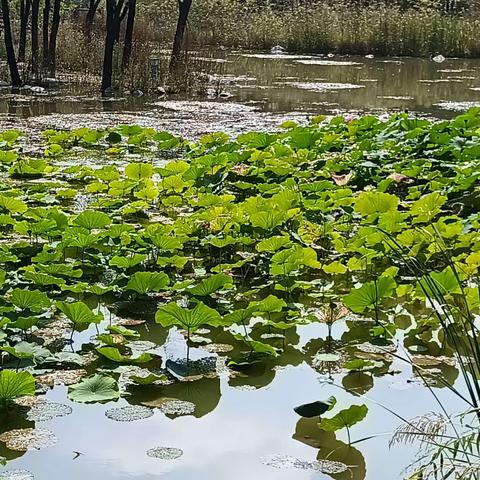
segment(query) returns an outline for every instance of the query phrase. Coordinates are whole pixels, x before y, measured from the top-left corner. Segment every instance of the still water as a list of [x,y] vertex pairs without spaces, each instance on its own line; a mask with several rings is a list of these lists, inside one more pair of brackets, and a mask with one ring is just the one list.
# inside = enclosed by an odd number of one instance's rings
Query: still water
[[[406,478],[408,466],[416,459],[417,447],[401,445],[388,446],[393,433],[401,423],[400,417],[407,419],[440,409],[430,392],[408,364],[391,355],[378,372],[350,373],[328,362],[313,365],[314,353],[335,351],[347,342],[345,322],[339,321],[334,326],[330,337],[326,325],[297,327],[296,338],[281,356],[244,376],[233,376],[222,365],[223,354],[210,354],[199,348],[191,348],[191,358],[218,357],[216,372],[194,381],[130,392],[130,396],[109,404],[86,405],[69,402],[65,385],[57,385],[45,393],[49,401],[69,405],[72,409],[72,415],[43,422],[31,422],[19,413],[1,417],[0,433],[16,428],[37,427],[50,430],[58,441],[48,448],[21,453],[9,450],[0,442],[0,456],[8,460],[7,466],[0,467],[0,479],[73,480],[155,480],[225,480],[288,480],[292,479],[385,480]],[[36,130],[48,127],[104,126],[119,123],[138,123],[193,136],[209,131],[224,130],[234,133],[244,130],[271,128],[287,117],[301,120],[311,115],[344,112],[372,112],[377,114],[400,110],[408,110],[424,116],[449,117],[466,107],[480,103],[479,60],[448,59],[440,65],[428,60],[343,57],[272,56],[268,54],[228,53],[215,60],[215,75],[229,99],[126,97],[105,101],[94,95],[73,96],[68,87],[42,96],[4,94],[0,99],[0,128],[14,127]],[[298,405],[327,398],[335,395],[341,408],[364,403],[369,407],[367,418],[351,429],[352,442],[371,437],[348,448],[346,432],[324,433],[317,428],[318,419],[301,419],[292,409]],[[185,339],[174,329],[168,334],[150,322],[138,328],[143,340],[154,342],[164,365],[167,360],[182,357],[185,350]],[[340,460],[351,468],[346,472],[330,475],[306,468],[276,468],[271,456],[288,456],[307,462],[319,459]],[[120,423],[104,415],[109,409],[130,404],[153,407],[153,415],[141,420]],[[166,415],[159,407],[164,399],[176,399],[193,403],[196,410],[184,415]],[[455,412],[462,408],[452,394],[434,382],[433,387],[447,411]],[[157,447],[180,448],[184,455],[170,460],[149,457],[146,452]],[[440,363],[435,366],[436,372],[454,382],[457,376],[456,368]],[[76,349],[88,341],[95,331],[89,330],[76,339]],[[218,343],[226,341],[213,331],[202,335]],[[401,335],[398,340],[398,356],[407,356]],[[23,476],[3,476],[6,471],[25,470]]]
[[123,123],[139,123],[195,137],[203,133],[218,130],[233,132],[273,128],[285,119],[303,120],[309,116],[321,114],[333,115],[340,112],[384,114],[394,111],[407,110],[419,115],[440,118],[448,118],[472,106],[480,106],[480,59],[447,59],[440,64],[428,59],[406,58],[371,58],[348,56],[323,56],[281,55],[235,52],[216,52],[214,56],[202,58],[212,81],[211,90],[220,90],[225,98],[194,96],[186,99],[173,95],[162,97],[143,97],[122,96],[114,99],[102,100],[93,86],[75,85],[41,95],[23,94],[15,95],[4,93],[0,96],[0,122],[4,125],[22,125],[26,128],[101,126]]

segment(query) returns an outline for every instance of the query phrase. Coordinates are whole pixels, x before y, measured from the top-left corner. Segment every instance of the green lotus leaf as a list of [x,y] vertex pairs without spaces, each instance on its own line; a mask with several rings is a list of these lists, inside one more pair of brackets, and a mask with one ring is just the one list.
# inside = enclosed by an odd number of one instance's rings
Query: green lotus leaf
[[137,272],[131,276],[127,284],[126,289],[128,290],[132,290],[140,294],[145,294],[153,292],[158,292],[163,289],[167,287],[170,281],[168,275],[163,272]]
[[245,342],[252,350],[256,352],[270,355],[276,357],[279,355],[278,350],[274,347],[268,344],[248,338],[246,338],[241,334],[235,334],[234,337],[237,340]]
[[38,290],[25,290],[17,288],[12,291],[10,296],[9,301],[18,308],[22,310],[30,309],[33,312],[38,312],[51,306],[51,302],[45,293]]
[[4,351],[8,353],[16,358],[21,359],[33,359],[35,363],[43,363],[45,359],[51,356],[51,352],[47,349],[35,343],[19,342],[14,347],[8,346],[0,347],[0,350]]
[[281,235],[283,236],[273,236],[263,240],[256,244],[256,250],[259,252],[267,252],[271,253],[275,252],[284,247],[290,246],[292,242],[288,236]]
[[147,259],[147,255],[135,253],[130,256],[115,256],[110,259],[109,265],[117,267],[121,269],[127,269],[135,267],[143,262]]
[[117,363],[132,364],[137,364],[146,363],[152,360],[152,354],[144,353],[137,357],[122,355],[118,349],[114,347],[108,346],[106,347],[101,347],[96,349],[96,351],[106,358],[112,361]]
[[347,308],[351,309],[354,313],[360,313],[372,309],[381,302],[383,298],[390,296],[394,291],[397,285],[393,278],[385,276],[381,276],[375,281],[371,281],[364,284],[361,287],[351,290],[350,293],[343,298],[343,302]]
[[355,211],[365,217],[367,217],[372,220],[377,218],[382,214],[389,212],[396,211],[398,206],[399,200],[395,195],[373,191],[363,192],[359,194],[355,202]]
[[35,380],[32,374],[24,371],[20,372],[16,372],[11,370],[2,370],[0,373],[0,400],[5,403],[21,396],[31,396],[35,395]]
[[220,274],[213,275],[208,278],[203,280],[198,284],[191,288],[186,289],[188,292],[194,295],[201,296],[207,296],[221,289],[230,288],[232,287],[233,280],[230,276],[223,273],[218,273]]
[[171,302],[158,310],[155,317],[155,321],[164,327],[179,326],[186,329],[191,333],[203,325],[216,326],[221,325],[222,319],[219,313],[215,310],[207,306],[201,302],[197,303],[195,307],[191,309],[181,307],[175,302]]
[[76,325],[87,324],[95,323],[96,324],[100,323],[103,319],[103,314],[100,313],[96,314],[83,302],[75,302],[71,303],[63,302],[57,302],[56,305],[58,309],[64,313],[64,315]]
[[104,375],[97,374],[88,378],[87,378],[76,384],[69,387],[68,394],[70,400],[82,403],[107,402],[108,401],[117,400],[120,396],[117,382],[113,378]]
[[155,383],[160,381],[161,382],[168,380],[168,377],[165,375],[158,375],[151,373],[149,375],[145,376],[133,375],[129,377],[133,382],[139,385],[145,386],[146,385],[151,385]]
[[95,211],[84,211],[77,216],[74,221],[75,224],[88,230],[101,229],[111,224],[111,220],[109,216],[103,212]]
[[223,320],[223,324],[229,326],[227,325],[240,324],[244,324],[249,321],[255,311],[255,307],[253,306],[245,309],[239,309],[232,312],[224,316]]
[[26,331],[30,329],[34,326],[39,322],[39,318],[37,317],[32,316],[28,317],[20,317],[10,324],[11,327],[17,328],[21,330]]
[[154,171],[152,164],[142,163],[129,163],[125,169],[125,174],[129,179],[137,181],[144,179],[148,179],[152,177]]
[[249,307],[253,307],[255,312],[267,313],[280,312],[283,308],[287,306],[286,302],[284,300],[277,297],[273,295],[270,295],[264,299],[260,301],[252,302]]
[[414,217],[414,223],[423,223],[429,222],[441,212],[441,209],[447,200],[447,197],[437,192],[433,192],[422,197],[413,204],[411,208],[410,212]]
[[26,212],[28,208],[26,204],[22,201],[16,198],[11,197],[0,194],[0,210],[6,211],[13,214],[17,213],[21,214]]
[[321,430],[334,432],[344,428],[349,428],[353,426],[363,420],[366,416],[368,412],[368,407],[365,405],[353,405],[347,409],[341,411],[332,418],[322,418],[319,424]]
[[340,262],[338,261],[334,261],[326,265],[323,265],[322,270],[326,273],[334,275],[341,274],[343,274],[347,272],[347,267]]
[[29,270],[24,273],[24,278],[31,281],[35,284],[41,286],[45,286],[54,285],[58,286],[62,285],[66,283],[64,279],[53,276],[45,273]]
[[118,325],[111,325],[107,327],[107,330],[111,332],[112,333],[121,335],[124,337],[129,339],[140,338],[140,333],[139,333],[134,330]]
[[435,298],[438,294],[442,295],[453,294],[462,294],[462,288],[456,275],[451,267],[447,267],[443,271],[439,272],[434,271],[424,276],[417,282],[416,289],[417,293],[421,298],[425,298],[427,296],[430,298]]

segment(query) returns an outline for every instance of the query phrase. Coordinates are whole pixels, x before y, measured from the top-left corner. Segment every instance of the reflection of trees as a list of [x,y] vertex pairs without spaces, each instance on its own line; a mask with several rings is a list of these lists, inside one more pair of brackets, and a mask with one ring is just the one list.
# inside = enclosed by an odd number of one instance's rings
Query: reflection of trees
[[[170,385],[154,387],[150,386],[146,388],[137,387],[131,390],[132,395],[125,398],[132,404],[142,404],[153,407],[159,406],[167,400],[180,400],[190,402],[195,404],[194,416],[200,418],[214,410],[220,401],[221,394],[219,378],[208,378],[204,377],[195,381],[176,382]],[[171,419],[175,416],[169,416]]]
[[[25,416],[26,409],[22,407],[12,406],[8,411],[0,413],[0,435],[11,430],[20,429],[35,428],[35,422],[26,419]],[[1,441],[0,444],[0,457],[4,457],[8,460],[12,460],[22,456],[27,452],[9,450]]]
[[298,441],[314,448],[318,449],[317,460],[327,460],[340,462],[351,467],[347,471],[337,474],[330,474],[330,476],[336,480],[364,480],[366,476],[366,465],[365,460],[361,452],[355,448],[343,442],[336,439],[335,433],[331,432],[325,432],[318,427],[319,417],[315,418],[301,418],[297,423],[295,432],[293,438]]

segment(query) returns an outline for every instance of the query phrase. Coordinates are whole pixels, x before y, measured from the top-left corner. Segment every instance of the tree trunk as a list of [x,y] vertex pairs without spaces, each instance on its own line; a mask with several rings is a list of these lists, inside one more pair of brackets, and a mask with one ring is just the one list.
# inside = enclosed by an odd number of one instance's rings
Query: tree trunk
[[122,70],[128,68],[130,61],[132,51],[133,43],[133,37],[135,21],[136,11],[136,6],[137,0],[128,0],[128,12],[126,28],[125,32],[124,45],[122,60]]
[[89,43],[91,40],[92,30],[95,17],[97,11],[101,0],[89,0],[89,8],[85,17],[84,30],[85,37]]
[[27,40],[27,35],[28,23],[30,15],[31,5],[31,0],[20,0],[20,30],[19,35],[18,58],[18,62],[25,63]]
[[43,47],[42,50],[42,70],[46,70],[48,62],[49,54],[49,30],[50,18],[51,4],[51,0],[44,0],[42,32]]
[[47,65],[48,69],[48,72],[51,77],[55,77],[56,73],[56,58],[57,40],[59,27],[61,18],[60,14],[61,4],[61,0],[54,0],[53,12],[51,29],[50,34],[48,52],[48,61]]
[[31,60],[32,66],[32,72],[35,80],[38,80],[39,76],[39,8],[40,0],[32,0],[31,35],[31,51],[32,56]]
[[106,31],[105,46],[103,66],[101,90],[102,94],[106,95],[107,91],[112,88],[113,66],[113,58],[116,35],[117,30],[116,21],[116,17],[118,16],[116,0],[106,0]]
[[181,56],[182,51],[184,42],[184,38],[187,25],[189,12],[192,4],[192,0],[178,0],[179,9],[179,13],[177,25],[173,44],[172,55],[170,63],[170,72],[175,72],[180,64]]
[[12,85],[14,87],[20,87],[22,84],[15,55],[12,33],[11,28],[11,24],[9,4],[9,0],[1,0],[3,20],[4,26],[4,38],[5,46]]

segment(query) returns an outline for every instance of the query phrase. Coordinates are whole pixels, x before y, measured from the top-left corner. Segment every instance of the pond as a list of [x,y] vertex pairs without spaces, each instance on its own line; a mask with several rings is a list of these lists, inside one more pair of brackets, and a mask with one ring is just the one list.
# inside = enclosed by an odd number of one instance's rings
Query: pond
[[76,84],[45,95],[20,94],[0,96],[0,118],[5,125],[22,123],[28,129],[55,127],[73,128],[78,125],[95,126],[115,125],[121,123],[137,123],[195,138],[204,133],[219,130],[235,133],[257,129],[271,129],[286,119],[300,120],[312,115],[323,114],[331,115],[341,112],[382,114],[397,111],[408,111],[423,116],[438,118],[450,118],[459,112],[480,104],[480,59],[447,59],[440,64],[429,59],[407,58],[369,58],[354,56],[326,56],[278,55],[255,53],[214,51],[207,54],[195,53],[194,57],[210,65],[211,91],[219,88],[229,98],[180,97],[173,95],[161,98],[127,96],[114,99],[102,100],[94,88]]
[[[480,61],[450,59],[439,65],[429,60],[291,56],[282,59],[260,54],[230,53],[220,64],[231,98],[221,100],[129,98],[103,101],[97,97],[74,99],[67,88],[46,96],[21,95],[0,100],[2,130],[13,127],[36,133],[48,127],[89,128],[71,133],[51,131],[40,137],[1,136],[0,252],[6,277],[2,282],[0,344],[4,350],[4,368],[25,368],[37,378],[37,403],[23,399],[0,416],[0,479],[145,480],[164,479],[295,479],[378,480],[407,478],[419,449],[418,444],[391,442],[396,429],[406,420],[429,413],[458,413],[464,407],[446,383],[465,393],[465,381],[448,338],[444,337],[419,283],[387,247],[389,239],[378,235],[379,225],[438,272],[456,295],[449,268],[428,237],[434,224],[445,236],[448,252],[468,271],[471,290],[480,262],[466,261],[480,246],[476,185],[470,173],[478,168],[478,156],[469,141],[480,124],[478,111],[436,127],[428,121],[413,121],[406,115],[380,121],[370,118],[313,123],[306,130],[290,122],[275,135],[247,134],[231,144],[225,135],[206,136],[198,143],[140,128],[116,127],[107,132],[94,129],[131,122],[192,137],[210,131],[266,130],[287,119],[305,122],[307,116],[345,111],[382,113],[403,108],[427,117],[453,117],[458,101],[468,105],[480,98],[475,77]],[[337,401],[328,418],[353,405],[366,405],[369,413],[357,424],[334,431],[319,429],[320,417],[301,418],[293,408],[332,397]],[[4,432],[32,427],[40,438],[30,438],[30,449],[9,444]],[[346,296],[375,285],[375,302],[358,305]],[[96,388],[77,388],[96,372],[114,383]],[[199,322],[188,324],[195,304],[203,305]],[[34,303],[21,293],[36,290]],[[385,285],[380,306],[378,285]],[[472,300],[475,316],[480,302]]]

